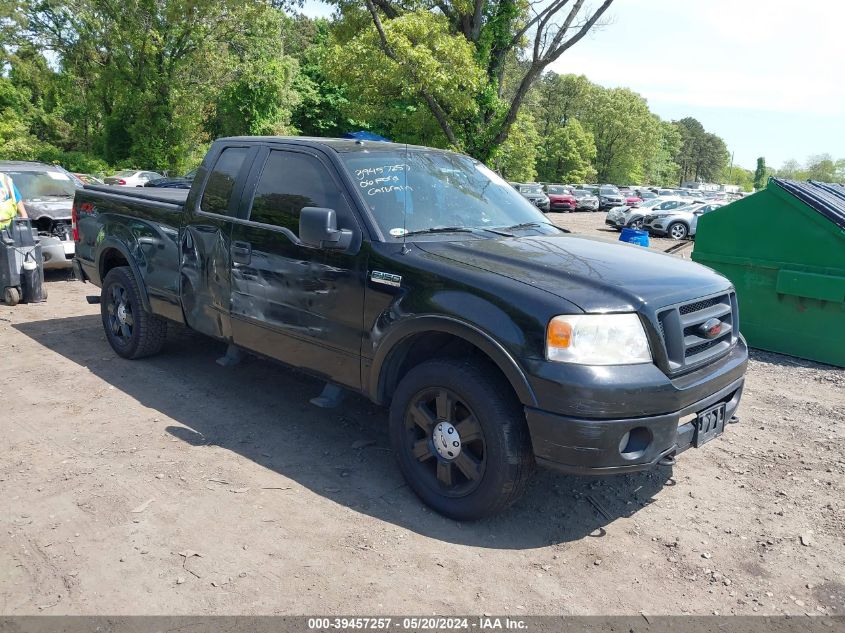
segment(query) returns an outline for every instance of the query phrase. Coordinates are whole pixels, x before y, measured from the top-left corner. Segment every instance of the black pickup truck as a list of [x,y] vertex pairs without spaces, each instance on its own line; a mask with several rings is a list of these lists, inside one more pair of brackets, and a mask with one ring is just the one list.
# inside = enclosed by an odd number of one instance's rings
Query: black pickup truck
[[77,275],[101,287],[101,315],[107,338],[117,355],[134,360],[161,350],[169,322],[182,324],[233,346],[284,362],[389,407],[389,434],[400,468],[413,490],[434,509],[456,519],[475,519],[501,511],[518,498],[536,464],[580,474],[626,473],[673,462],[676,454],[716,438],[735,417],[747,363],[747,347],[738,330],[737,300],[730,282],[705,267],[638,247],[575,235],[557,227],[495,173],[473,159],[446,151],[381,142],[306,138],[248,137],[220,139],[213,144],[188,191],[87,186],[77,192],[73,209]]

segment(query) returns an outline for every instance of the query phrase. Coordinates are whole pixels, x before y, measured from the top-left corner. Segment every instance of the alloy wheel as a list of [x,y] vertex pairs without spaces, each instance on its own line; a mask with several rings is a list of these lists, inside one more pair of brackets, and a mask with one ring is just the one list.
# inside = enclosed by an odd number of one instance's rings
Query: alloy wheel
[[427,486],[440,494],[451,497],[463,497],[474,491],[481,483],[486,466],[487,455],[483,430],[475,414],[456,393],[446,388],[432,388],[418,393],[410,402],[405,414],[406,446],[414,458],[414,466]]
[[135,321],[128,294],[125,288],[120,284],[115,283],[111,287],[107,297],[106,307],[108,316],[108,326],[111,333],[120,344],[124,345],[128,345],[131,340]]

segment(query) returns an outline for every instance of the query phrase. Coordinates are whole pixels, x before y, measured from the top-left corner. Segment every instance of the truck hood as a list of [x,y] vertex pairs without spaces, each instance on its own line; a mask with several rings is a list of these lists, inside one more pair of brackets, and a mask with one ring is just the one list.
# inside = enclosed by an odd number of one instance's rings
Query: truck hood
[[34,220],[37,220],[43,217],[47,217],[58,220],[71,220],[73,198],[49,197],[24,199],[24,203],[26,207],[28,216]]
[[609,242],[584,236],[560,235],[453,241],[434,241],[416,242],[416,246],[425,252],[504,276],[546,291],[577,305],[586,312],[613,312],[638,310],[646,306],[657,308],[725,290],[730,287],[730,281],[706,267],[681,259],[628,244]]

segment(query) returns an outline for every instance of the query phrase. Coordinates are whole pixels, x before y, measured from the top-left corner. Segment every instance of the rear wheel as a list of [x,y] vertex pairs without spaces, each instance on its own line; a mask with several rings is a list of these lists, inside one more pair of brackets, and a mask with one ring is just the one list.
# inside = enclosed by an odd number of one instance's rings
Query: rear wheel
[[667,229],[667,233],[672,239],[679,240],[685,239],[688,235],[689,231],[686,225],[681,222],[673,222]]
[[140,288],[129,267],[123,266],[111,269],[104,279],[101,296],[101,316],[106,336],[111,346],[117,354],[125,358],[134,359],[152,355],[160,351],[165,341],[167,326],[166,321],[145,311],[141,299]]
[[408,484],[425,503],[441,514],[457,520],[475,520],[501,512],[520,497],[533,470],[534,462],[523,409],[505,380],[494,368],[482,363],[453,360],[433,360],[412,369],[402,380],[394,395],[390,410],[390,430],[392,447]]

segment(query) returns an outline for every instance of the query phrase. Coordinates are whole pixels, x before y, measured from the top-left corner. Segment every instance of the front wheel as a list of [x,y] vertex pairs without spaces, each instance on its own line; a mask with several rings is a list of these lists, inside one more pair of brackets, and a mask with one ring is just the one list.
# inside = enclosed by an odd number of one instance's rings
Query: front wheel
[[167,325],[166,321],[145,311],[141,299],[141,291],[130,267],[122,266],[111,269],[104,279],[101,295],[101,317],[106,336],[113,350],[123,358],[134,359],[152,355],[160,351],[165,341]]
[[674,222],[667,228],[667,232],[669,236],[673,239],[678,240],[682,240],[687,237],[689,232],[687,226],[681,222]]
[[426,362],[412,369],[400,382],[390,406],[390,428],[391,444],[405,479],[416,494],[428,505],[441,514],[457,520],[474,520],[500,513],[520,497],[533,470],[534,462],[523,408],[507,382],[494,368],[483,363],[445,359]]

